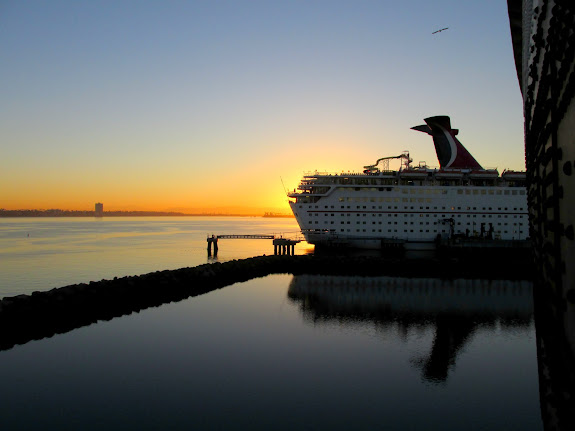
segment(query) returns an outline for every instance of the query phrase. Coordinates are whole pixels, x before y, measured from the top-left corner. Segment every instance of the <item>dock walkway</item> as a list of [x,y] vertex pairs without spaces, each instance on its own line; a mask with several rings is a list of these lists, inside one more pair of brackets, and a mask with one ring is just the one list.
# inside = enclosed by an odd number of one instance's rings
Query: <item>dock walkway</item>
[[276,239],[275,235],[216,235],[216,238],[221,239]]
[[283,235],[265,234],[244,234],[240,235],[234,234],[226,234],[224,235],[216,235],[208,236],[207,239],[208,255],[211,255],[211,249],[213,244],[214,252],[217,256],[218,248],[218,239],[269,239],[273,240],[274,252],[275,255],[295,255],[295,245],[303,240],[299,239],[284,238]]

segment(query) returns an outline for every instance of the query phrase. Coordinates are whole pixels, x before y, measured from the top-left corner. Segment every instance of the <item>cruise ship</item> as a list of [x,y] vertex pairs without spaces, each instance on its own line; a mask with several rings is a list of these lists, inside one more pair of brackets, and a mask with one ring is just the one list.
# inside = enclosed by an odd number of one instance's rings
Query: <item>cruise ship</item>
[[[381,158],[358,173],[335,173],[315,172],[305,174],[296,190],[288,194],[292,211],[307,242],[311,244],[376,249],[391,247],[402,247],[406,249],[434,249],[437,244],[457,239],[473,241],[527,241],[529,235],[525,172],[506,170],[500,174],[497,169],[485,169],[477,162],[456,137],[458,130],[452,129],[449,116],[434,116],[424,120],[426,124],[414,127],[413,130],[429,134],[433,139],[440,167],[431,169],[424,162],[414,166],[408,152],[399,155]],[[402,161],[399,170],[389,170],[389,162],[394,159]]]

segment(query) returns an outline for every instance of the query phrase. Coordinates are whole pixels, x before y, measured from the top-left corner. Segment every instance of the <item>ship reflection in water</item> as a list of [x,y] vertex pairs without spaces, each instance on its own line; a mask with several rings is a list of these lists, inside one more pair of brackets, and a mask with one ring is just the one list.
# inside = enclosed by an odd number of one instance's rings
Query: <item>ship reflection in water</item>
[[450,280],[385,277],[352,277],[313,275],[296,275],[289,286],[288,296],[293,302],[298,304],[306,322],[315,325],[335,322],[340,325],[373,324],[381,334],[396,331],[404,341],[410,329],[433,328],[435,332],[431,349],[425,357],[412,359],[413,365],[421,369],[423,380],[437,383],[446,381],[450,370],[455,364],[457,357],[479,328],[527,328],[533,323],[533,298],[532,283],[528,281],[490,280]]

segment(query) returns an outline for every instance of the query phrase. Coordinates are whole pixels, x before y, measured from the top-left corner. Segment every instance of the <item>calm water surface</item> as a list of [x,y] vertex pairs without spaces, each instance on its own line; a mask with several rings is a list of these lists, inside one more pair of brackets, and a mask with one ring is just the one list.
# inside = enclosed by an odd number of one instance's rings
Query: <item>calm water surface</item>
[[[0,218],[0,297],[24,293],[28,294],[35,290],[45,290],[66,285],[130,275],[138,275],[155,271],[193,266],[213,261],[207,258],[206,236],[214,234],[282,234],[288,238],[300,231],[294,218],[231,217],[124,217],[83,218]],[[223,261],[273,253],[272,240],[220,240],[217,260]],[[296,245],[296,254],[304,253],[310,248],[305,242]]]
[[[541,430],[531,283],[500,281],[275,275],[240,283],[207,294],[133,314],[0,352],[0,426],[4,429],[141,429],[201,429],[404,430]],[[226,220],[111,220],[117,228],[97,226],[85,233],[87,220],[19,221],[2,225],[2,243],[11,245],[2,251],[2,282],[19,286],[17,290],[39,290],[44,276],[54,286],[73,282],[113,277],[118,269],[134,274],[207,262],[204,237],[208,233],[237,233],[236,220],[247,233],[260,233],[266,227],[292,227],[292,219],[250,219]],[[219,259],[242,257],[257,249],[260,255],[272,246],[263,240],[254,244],[222,241]],[[56,231],[66,229],[70,244],[55,239]],[[307,252],[304,244],[297,252]]]

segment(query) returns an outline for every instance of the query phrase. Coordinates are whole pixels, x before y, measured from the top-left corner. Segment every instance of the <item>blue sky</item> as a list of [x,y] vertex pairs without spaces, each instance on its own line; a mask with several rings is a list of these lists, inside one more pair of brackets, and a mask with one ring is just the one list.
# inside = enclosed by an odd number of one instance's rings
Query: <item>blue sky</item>
[[[5,1],[0,2],[0,95],[1,183],[0,208],[64,207],[90,210],[96,201],[103,201],[108,209],[172,209],[179,210],[220,209],[287,210],[279,177],[292,189],[303,172],[316,169],[330,171],[357,170],[381,157],[409,150],[414,160],[438,166],[431,138],[408,128],[422,123],[425,117],[442,114],[451,116],[453,127],[461,129],[459,138],[484,167],[524,169],[522,104],[514,64],[505,2],[411,1],[406,2],[376,1]],[[433,31],[446,27],[450,29],[432,36]]]

